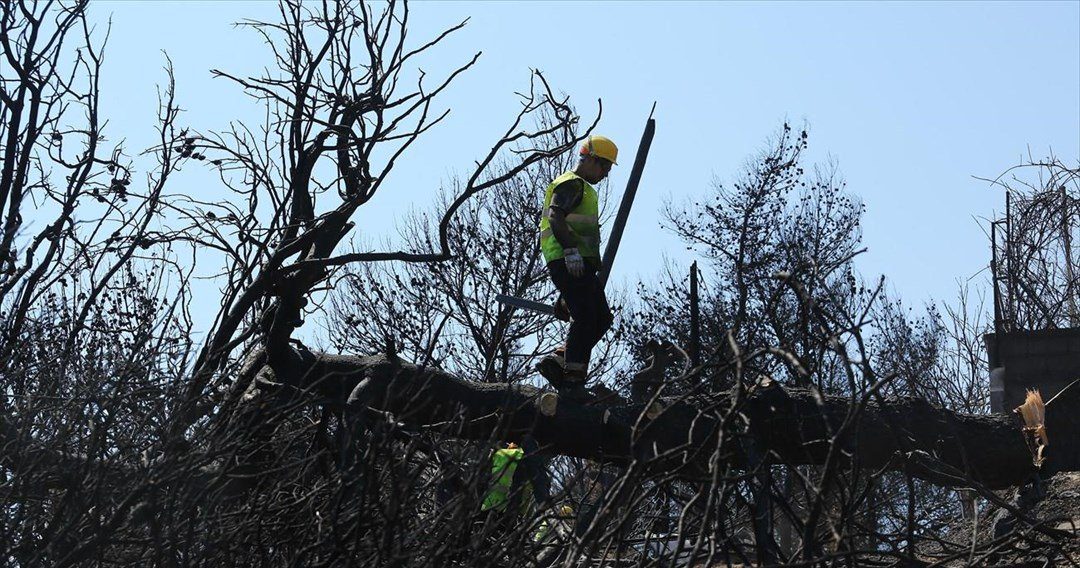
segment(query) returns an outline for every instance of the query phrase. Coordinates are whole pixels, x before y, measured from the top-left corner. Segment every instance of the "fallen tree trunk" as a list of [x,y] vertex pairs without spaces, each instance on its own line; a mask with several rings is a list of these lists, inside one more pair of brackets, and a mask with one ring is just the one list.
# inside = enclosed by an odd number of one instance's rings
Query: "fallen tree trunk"
[[[866,398],[859,400],[768,384],[691,399],[657,399],[651,404],[587,404],[570,402],[548,398],[541,405],[543,391],[527,385],[473,383],[434,369],[422,368],[387,356],[359,357],[305,354],[297,361],[306,376],[305,387],[320,393],[332,404],[346,404],[352,411],[386,413],[394,420],[417,429],[438,430],[442,435],[471,440],[517,440],[529,434],[549,452],[629,466],[634,465],[691,478],[710,476],[715,468],[745,468],[752,448],[790,465],[825,464],[832,450],[837,466],[901,470],[939,485],[958,487],[980,484],[993,490],[1025,483],[1036,471],[1020,419],[1011,415],[974,415],[955,413],[916,398]],[[1041,468],[1045,473],[1080,470],[1079,413],[1080,387],[1068,390],[1046,410],[1046,429],[1051,441]]]

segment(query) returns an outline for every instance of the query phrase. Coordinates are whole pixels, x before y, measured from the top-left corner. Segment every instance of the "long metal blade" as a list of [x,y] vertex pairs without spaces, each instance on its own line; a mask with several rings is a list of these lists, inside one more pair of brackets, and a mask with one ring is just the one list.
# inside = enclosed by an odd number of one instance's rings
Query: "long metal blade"
[[554,315],[555,311],[553,306],[543,303],[506,295],[498,294],[495,298],[501,303],[549,315]]

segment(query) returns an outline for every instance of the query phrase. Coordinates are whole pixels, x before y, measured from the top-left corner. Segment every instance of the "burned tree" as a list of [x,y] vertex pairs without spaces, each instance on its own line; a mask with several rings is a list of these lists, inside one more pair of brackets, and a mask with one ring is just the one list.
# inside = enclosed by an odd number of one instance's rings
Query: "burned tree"
[[[270,118],[261,134],[240,124],[221,134],[180,128],[172,83],[163,92],[156,171],[148,170],[145,191],[136,190],[135,168],[118,148],[106,148],[97,105],[101,47],[86,19],[86,2],[4,4],[3,158],[2,199],[6,208],[2,281],[4,370],[3,443],[7,485],[9,542],[21,544],[4,552],[22,564],[74,565],[109,558],[124,562],[181,563],[184,554],[225,563],[248,556],[260,540],[251,531],[288,535],[287,517],[298,509],[273,505],[286,487],[301,487],[319,467],[346,468],[353,456],[335,464],[320,443],[334,436],[330,407],[305,398],[304,348],[291,339],[312,290],[334,270],[351,263],[387,261],[438,262],[454,255],[447,232],[454,215],[472,196],[509,180],[541,159],[564,154],[577,140],[570,129],[575,120],[564,100],[555,98],[538,72],[502,138],[482,154],[442,214],[433,248],[422,251],[339,251],[339,243],[354,227],[349,218],[382,187],[398,159],[416,139],[447,116],[434,103],[441,92],[477,60],[474,55],[433,85],[411,63],[464,23],[418,45],[406,40],[407,6],[335,2],[316,7],[290,2],[281,3],[282,22],[244,24],[268,40],[277,68],[266,76],[244,78],[216,72],[265,103]],[[204,344],[192,350],[188,276],[207,263],[206,250],[223,257],[221,307]],[[232,197],[205,203],[167,189],[180,165],[211,167]],[[55,210],[55,219],[36,235],[24,234],[23,219],[42,202],[35,216]],[[220,498],[276,483],[262,498],[222,504]],[[283,558],[317,540],[299,538],[262,558]],[[224,521],[252,504],[264,512],[256,518]],[[524,128],[542,108],[552,119],[538,130]],[[316,481],[300,509],[327,496]],[[272,474],[280,459],[302,462]],[[89,226],[75,221],[90,215],[101,220]]]
[[[445,365],[428,355],[440,318],[418,317],[414,336],[380,344],[381,353],[324,353],[303,344],[295,331],[320,309],[313,303],[339,275],[370,276],[377,263],[442,264],[422,284],[392,281],[402,298],[431,283],[462,283],[450,302],[468,303],[472,288],[493,282],[459,264],[455,222],[481,213],[485,191],[514,184],[524,193],[531,172],[565,156],[589,130],[536,72],[510,125],[448,194],[430,234],[400,250],[350,250],[356,212],[387,186],[399,157],[445,117],[437,97],[477,60],[470,57],[432,83],[413,63],[461,26],[416,43],[408,37],[409,7],[340,1],[317,4],[282,1],[278,22],[246,22],[243,27],[265,39],[273,68],[254,78],[214,72],[265,105],[267,123],[206,132],[183,126],[170,77],[162,92],[157,144],[133,158],[107,142],[97,103],[102,41],[86,21],[86,3],[5,3],[0,22],[5,61],[0,99],[0,200],[5,210],[0,265],[0,377],[0,478],[4,558],[17,565],[476,565],[541,563],[555,550],[564,564],[635,555],[639,564],[657,564],[692,555],[699,561],[914,562],[923,554],[915,541],[928,531],[909,498],[905,518],[870,519],[872,478],[896,470],[909,496],[915,479],[976,489],[988,500],[1032,472],[1031,434],[1004,417],[987,418],[949,411],[890,390],[899,372],[881,369],[865,336],[875,287],[851,292],[850,261],[857,248],[858,208],[824,170],[802,214],[785,208],[787,197],[805,178],[798,159],[806,138],[787,129],[742,190],[731,237],[713,252],[723,256],[736,244],[733,294],[714,304],[702,366],[665,368],[656,351],[647,389],[632,393],[622,384],[586,403],[565,401],[523,382],[497,332],[480,334],[477,364]],[[447,442],[480,446],[534,437],[545,451],[620,466],[619,475],[592,487],[595,515],[574,521],[540,508],[500,515],[479,513],[488,471],[456,462]],[[1075,470],[1075,448],[1054,436],[1077,426],[1059,406],[1069,395],[1045,407],[1044,470]],[[191,280],[213,274],[221,290],[211,328],[196,345],[192,297],[205,292]],[[170,182],[196,166],[216,174],[221,197],[204,201],[175,191]],[[676,530],[659,535],[639,527],[646,504],[671,503]],[[1059,539],[1061,530],[1017,512],[1019,538]],[[357,287],[358,317],[378,318],[378,293]],[[771,545],[770,515],[787,518],[791,544]],[[784,464],[791,487],[779,490],[766,474]],[[552,500],[574,502],[574,480],[567,479]],[[508,330],[522,322],[498,313],[492,329]],[[531,266],[526,261],[514,281],[528,287]],[[834,204],[842,214],[815,218],[822,204]],[[812,252],[804,248],[807,233],[824,237]],[[564,521],[581,523],[571,531],[549,528]]]

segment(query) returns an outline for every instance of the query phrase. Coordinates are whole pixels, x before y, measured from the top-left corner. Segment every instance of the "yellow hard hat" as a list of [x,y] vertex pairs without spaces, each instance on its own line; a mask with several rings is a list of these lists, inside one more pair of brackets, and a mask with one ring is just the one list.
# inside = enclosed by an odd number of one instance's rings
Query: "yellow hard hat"
[[562,505],[559,510],[560,516],[565,517],[571,517],[574,513],[573,508],[569,505]]
[[614,142],[607,137],[596,135],[592,135],[583,142],[580,151],[580,156],[592,156],[605,159],[617,165],[618,149]]

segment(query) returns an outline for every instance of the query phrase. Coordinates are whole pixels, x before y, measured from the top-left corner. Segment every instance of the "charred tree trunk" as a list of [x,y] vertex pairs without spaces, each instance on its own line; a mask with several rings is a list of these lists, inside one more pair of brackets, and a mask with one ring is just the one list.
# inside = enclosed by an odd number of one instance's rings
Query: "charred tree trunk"
[[[980,484],[991,489],[1019,485],[1036,473],[1020,419],[1010,415],[961,415],[916,398],[848,398],[770,384],[756,386],[747,391],[733,390],[691,400],[658,400],[650,403],[583,404],[559,400],[552,410],[550,394],[541,405],[543,391],[527,385],[486,384],[470,382],[435,369],[423,368],[387,356],[355,357],[301,353],[293,369],[305,389],[320,393],[326,403],[364,413],[379,412],[410,428],[437,429],[449,437],[477,440],[519,440],[531,434],[545,451],[655,471],[669,471],[690,479],[707,477],[713,468],[746,468],[750,464],[742,441],[751,436],[756,447],[788,465],[821,464],[872,469],[897,469],[942,486],[962,487]],[[1067,410],[1080,402],[1080,388],[1065,391],[1046,411],[1046,430],[1053,443],[1044,451],[1043,473],[1080,470],[1080,418]]]

